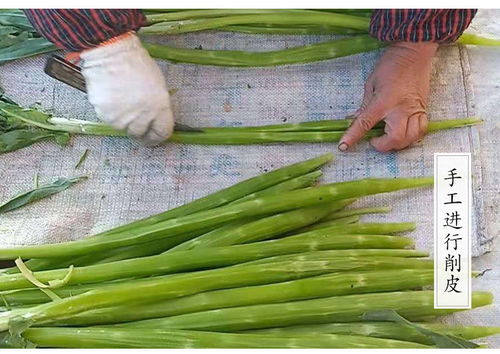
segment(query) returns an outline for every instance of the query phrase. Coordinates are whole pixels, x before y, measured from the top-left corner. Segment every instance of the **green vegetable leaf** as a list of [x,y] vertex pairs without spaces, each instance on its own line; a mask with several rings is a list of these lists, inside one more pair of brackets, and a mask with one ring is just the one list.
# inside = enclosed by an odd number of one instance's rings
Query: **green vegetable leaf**
[[18,35],[3,35],[0,39],[0,47],[1,49],[10,47],[11,46],[17,43],[24,42],[22,41],[28,40],[29,36],[29,32],[23,32]]
[[18,9],[0,9],[0,26],[11,26],[25,30],[28,30],[34,32],[35,30],[34,28],[28,20],[23,11]]
[[54,132],[54,138],[57,144],[58,144],[61,146],[65,146],[69,143],[71,136],[69,133],[59,132],[58,133]]
[[5,133],[0,133],[0,154],[10,152],[29,146],[41,140],[52,138],[60,145],[63,146],[67,144],[71,136],[67,133],[50,131],[46,131],[38,129],[33,129],[25,128],[23,129],[17,129],[9,131]]
[[16,43],[6,48],[0,49],[0,64],[10,61],[39,54],[50,52],[57,50],[57,48],[55,45],[43,38],[29,38],[21,42]]
[[14,35],[19,33],[23,31],[18,28],[13,26],[1,26],[0,29],[0,36],[10,35]]
[[87,157],[90,150],[88,149],[86,149],[75,166],[75,170],[79,168],[85,161]]
[[57,180],[51,184],[42,186],[17,196],[0,206],[0,214],[17,209],[28,204],[47,197],[65,190],[74,184],[88,178],[85,176],[79,176],[81,177],[68,178],[61,178]]
[[3,115],[12,119],[20,120],[22,122],[42,128],[50,129],[52,126],[48,121],[50,115],[34,109],[23,108],[16,104],[5,102],[3,99],[0,103],[0,110]]
[[51,116],[42,112],[30,109],[23,109],[5,97],[3,95],[0,99],[0,154],[5,153],[26,147],[44,139],[52,139],[61,146],[67,145],[70,139],[70,133],[50,129],[42,129],[46,126],[51,126],[48,120]]
[[17,129],[23,128],[26,126],[23,122],[11,117],[7,117],[0,114],[0,133],[2,133]]
[[0,9],[0,64],[13,60],[29,56],[57,50],[56,46],[44,38],[42,39],[28,20],[23,11],[15,9]]
[[419,332],[428,337],[438,348],[477,348],[479,345],[455,336],[442,334],[417,325],[400,316],[396,311],[389,309],[386,310],[374,311],[364,313],[362,317],[363,320],[372,321],[384,321],[393,322],[412,327]]

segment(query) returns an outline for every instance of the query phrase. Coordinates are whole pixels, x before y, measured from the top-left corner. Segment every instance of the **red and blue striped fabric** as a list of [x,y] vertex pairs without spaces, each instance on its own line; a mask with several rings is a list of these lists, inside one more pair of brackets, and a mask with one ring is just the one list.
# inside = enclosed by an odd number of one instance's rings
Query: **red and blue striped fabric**
[[140,10],[124,9],[29,9],[24,11],[29,20],[39,33],[60,48],[76,52],[96,46],[103,42],[130,31],[134,31],[146,24],[146,19],[144,15]]
[[[146,24],[146,18],[140,10],[124,9],[33,9],[24,10],[28,18],[39,33],[61,48],[76,52],[96,46],[103,42],[130,31],[134,31]],[[477,10],[469,9],[378,9],[373,11],[370,26],[370,34],[382,41],[408,41],[412,42],[429,41],[443,43],[455,41],[469,25]]]
[[415,42],[430,41],[440,43],[454,42],[462,34],[469,25],[477,10],[473,9],[379,9],[373,11],[370,26],[370,34],[380,40],[385,42],[398,41]]

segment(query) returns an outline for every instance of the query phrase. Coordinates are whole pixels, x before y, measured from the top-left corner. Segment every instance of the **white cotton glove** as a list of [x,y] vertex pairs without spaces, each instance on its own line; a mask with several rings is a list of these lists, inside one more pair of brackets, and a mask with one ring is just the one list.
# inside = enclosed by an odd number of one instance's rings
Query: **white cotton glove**
[[135,34],[130,34],[114,42],[88,50],[83,51],[80,56],[83,61],[82,73],[86,81],[88,99],[93,106],[99,118],[118,129],[126,130],[128,134],[148,145],[155,145],[169,138],[173,131],[174,121],[169,95],[162,72],[144,48]]

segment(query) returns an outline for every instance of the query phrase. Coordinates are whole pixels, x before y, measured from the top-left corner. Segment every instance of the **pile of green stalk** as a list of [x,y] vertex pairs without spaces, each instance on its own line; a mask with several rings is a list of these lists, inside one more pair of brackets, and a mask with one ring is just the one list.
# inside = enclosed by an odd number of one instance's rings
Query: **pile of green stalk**
[[[153,57],[174,62],[207,65],[239,67],[258,67],[308,63],[347,56],[379,49],[387,45],[368,35],[369,23],[372,9],[338,9],[322,10],[300,9],[219,9],[189,10],[149,9],[144,11],[146,15],[148,24],[138,32],[142,35],[175,35],[210,30],[237,32],[249,34],[280,35],[341,35],[346,37],[341,39],[280,50],[264,52],[256,52],[229,50],[215,50],[179,48],[144,41],[144,45]],[[20,10],[0,10],[0,64],[7,61],[56,50],[51,43],[38,36]],[[500,40],[481,37],[473,34],[466,33],[458,40],[460,44],[499,46]]]
[[[457,310],[434,310],[433,301],[433,264],[426,252],[414,249],[412,239],[402,234],[411,231],[417,226],[412,222],[389,223],[360,223],[361,215],[390,212],[387,207],[353,208],[352,203],[364,196],[432,186],[432,178],[368,179],[318,185],[322,167],[333,158],[327,154],[254,177],[179,207],[78,241],[0,249],[0,260],[16,260],[17,266],[0,272],[0,295],[4,305],[0,317],[0,342],[3,347],[112,348],[380,348],[477,347],[471,340],[500,333],[500,327],[448,326],[434,322],[438,316]],[[490,292],[473,292],[473,308],[489,305],[493,300]]]
[[[238,145],[284,143],[313,143],[338,142],[353,120],[347,119],[335,119],[331,120],[313,121],[299,123],[243,127],[200,127],[198,131],[175,131],[168,141],[185,144],[212,145]],[[29,109],[23,108],[11,101],[0,97],[0,154],[17,150],[33,144],[41,140],[52,140],[63,146],[69,143],[70,134],[125,137],[127,132],[117,130],[106,124],[81,120],[58,118],[35,109]],[[468,118],[431,121],[428,126],[428,133],[449,129],[466,127],[482,123],[478,118]],[[366,136],[367,138],[383,134],[384,127],[382,123],[374,127]]]
[[[147,42],[143,44],[153,57],[175,62],[207,65],[241,67],[258,67],[297,64],[301,64],[337,58],[380,49],[388,43],[379,42],[368,34],[371,9],[341,9],[319,10],[298,9],[294,10],[258,9],[206,9],[177,11],[166,10],[146,11],[149,26],[143,27],[139,33],[143,35],[175,35],[210,30],[237,32],[250,34],[281,35],[342,35],[344,38],[280,50],[263,52],[256,52],[229,50],[215,50],[179,48]],[[467,45],[500,46],[500,40],[481,37],[473,34],[466,33],[457,41],[461,44]]]

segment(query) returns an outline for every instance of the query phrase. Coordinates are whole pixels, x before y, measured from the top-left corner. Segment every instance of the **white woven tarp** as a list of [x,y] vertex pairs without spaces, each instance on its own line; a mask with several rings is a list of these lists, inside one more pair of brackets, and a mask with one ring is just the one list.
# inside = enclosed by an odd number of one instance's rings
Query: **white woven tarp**
[[[129,139],[119,138],[75,137],[69,147],[61,148],[52,143],[40,143],[16,152],[0,156],[0,202],[33,186],[33,176],[38,173],[41,182],[49,182],[61,177],[88,175],[89,180],[53,197],[0,216],[0,247],[78,239],[179,205],[265,171],[327,152],[336,153],[336,161],[324,169],[323,181],[328,182],[370,177],[411,177],[432,175],[433,152],[471,152],[473,157],[474,191],[473,255],[479,255],[490,250],[492,237],[497,233],[498,192],[491,157],[497,149],[491,133],[499,130],[493,118],[488,116],[484,127],[453,130],[427,136],[421,144],[399,153],[379,154],[363,142],[352,152],[339,154],[334,143],[254,146],[194,146],[170,144],[152,149],[142,147]],[[374,52],[314,64],[253,69],[237,69],[160,63],[170,88],[175,92],[172,97],[175,114],[179,122],[196,126],[250,125],[341,118],[353,112],[361,100],[364,83],[380,53]],[[43,75],[44,56],[0,65],[0,85],[10,97],[25,106],[36,105],[59,116],[83,119],[96,119],[92,109],[82,93]],[[475,99],[471,81],[468,50],[457,46],[441,47],[434,62],[430,108],[431,119],[457,118],[476,115]],[[393,206],[393,213],[375,216],[364,220],[418,221],[418,229],[409,235],[416,240],[418,248],[432,250],[433,230],[432,189],[422,189],[375,196],[362,201],[356,205]],[[272,37],[217,33],[213,32],[164,38],[160,42],[181,47],[215,49],[271,50],[327,40],[329,36],[278,36]],[[490,307],[477,315],[477,311],[453,317],[451,321],[473,320],[475,324],[498,324],[498,309]],[[498,268],[484,277],[492,281],[479,280],[483,289],[494,289],[498,295]],[[89,156],[81,169],[75,171],[74,167],[85,149],[90,149]],[[487,142],[488,151],[481,150],[483,141]],[[487,176],[488,186],[483,185],[483,174]],[[493,268],[490,261],[480,266]],[[499,347],[500,343],[490,340],[491,345]]]
[[[50,181],[58,177],[79,174],[89,175],[89,180],[55,197],[1,216],[0,242],[5,245],[51,242],[78,238],[167,209],[264,171],[330,151],[337,152],[335,143],[255,146],[194,146],[171,144],[153,149],[143,148],[131,140],[118,138],[77,137],[73,139],[72,146],[62,149],[52,143],[43,143],[0,157],[2,166],[0,200],[31,187],[34,173],[39,173],[41,181]],[[235,69],[161,63],[170,88],[176,91],[173,97],[174,111],[178,121],[194,126],[249,125],[340,118],[352,113],[360,102],[364,82],[380,53],[374,52],[314,64],[257,69]],[[339,181],[369,177],[428,176],[432,174],[432,152],[480,152],[480,147],[474,127],[430,135],[419,145],[400,153],[380,154],[363,142],[354,152],[338,153],[336,162],[325,170],[324,181]],[[13,99],[26,106],[37,104],[56,115],[84,119],[95,119],[94,114],[83,94],[44,75],[42,69],[45,58],[39,57],[5,65],[0,68],[0,84]],[[430,111],[433,119],[459,118],[473,115],[473,101],[468,80],[468,63],[461,47],[441,47],[435,60]],[[201,45],[205,48],[263,50],[289,47],[325,40],[328,36],[276,36],[272,37],[217,33],[213,32],[165,38],[161,42],[193,49]],[[394,212],[381,218],[389,220],[413,220],[419,222],[419,229],[414,234],[419,247],[431,248],[432,239],[432,190],[428,189],[379,196],[371,199],[370,204],[394,206]],[[483,252],[483,221],[478,219],[473,245],[475,255]],[[82,170],[74,171],[74,166],[86,148],[91,150]],[[475,159],[475,186],[480,185],[480,161]],[[474,194],[476,205],[482,205],[482,194],[477,187]]]

